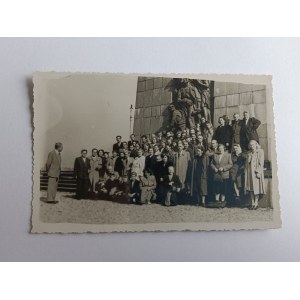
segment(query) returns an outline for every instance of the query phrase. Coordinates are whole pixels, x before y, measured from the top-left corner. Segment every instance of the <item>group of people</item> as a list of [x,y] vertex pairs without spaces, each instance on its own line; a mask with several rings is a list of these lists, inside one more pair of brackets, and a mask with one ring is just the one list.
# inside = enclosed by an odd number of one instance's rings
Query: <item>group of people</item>
[[[249,194],[251,201],[250,209],[257,209],[260,196],[265,194],[264,179],[264,153],[260,146],[257,131],[260,121],[250,116],[248,112],[244,112],[242,120],[236,112],[232,121],[226,116],[219,117],[219,125],[216,129],[204,118],[192,129],[185,128],[175,131],[160,132],[149,136],[143,135],[139,142],[132,133],[129,142],[123,141],[121,136],[117,136],[112,148],[112,153],[94,148],[89,155],[86,149],[81,150],[81,155],[75,159],[74,168],[74,176],[77,180],[77,187],[76,198],[81,199],[105,199],[122,203],[143,204],[159,203],[166,206],[173,206],[179,204],[190,204],[206,206],[210,203],[216,203],[223,207],[228,203],[241,203],[245,196]],[[52,161],[56,166],[61,163],[60,154],[63,144],[57,143],[54,150],[50,152],[46,166],[48,173],[48,202],[56,203],[53,192],[57,186],[59,176],[58,172],[53,172]]]

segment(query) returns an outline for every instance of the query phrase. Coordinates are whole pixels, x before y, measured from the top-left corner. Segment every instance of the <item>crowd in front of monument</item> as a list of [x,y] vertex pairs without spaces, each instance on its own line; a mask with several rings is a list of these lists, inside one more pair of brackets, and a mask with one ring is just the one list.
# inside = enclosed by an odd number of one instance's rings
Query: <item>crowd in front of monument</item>
[[[130,142],[122,141],[122,136],[117,136],[111,154],[107,151],[94,148],[90,152],[86,149],[81,150],[81,155],[74,160],[74,176],[77,182],[76,199],[98,199],[138,205],[156,203],[167,206],[174,206],[180,204],[221,207],[230,206],[241,206],[249,200],[249,209],[258,209],[259,200],[265,192],[264,179],[264,150],[260,147],[257,129],[261,122],[244,111],[242,120],[237,112],[231,121],[226,115],[219,118],[219,125],[216,129],[203,116],[193,129],[185,128],[172,128],[168,131],[163,131],[149,136],[143,135],[138,142],[133,133],[130,137]],[[56,204],[56,192],[59,179],[61,162],[60,154],[63,149],[62,143],[56,143],[54,150],[49,153],[46,168],[48,175],[48,189],[47,202]]]

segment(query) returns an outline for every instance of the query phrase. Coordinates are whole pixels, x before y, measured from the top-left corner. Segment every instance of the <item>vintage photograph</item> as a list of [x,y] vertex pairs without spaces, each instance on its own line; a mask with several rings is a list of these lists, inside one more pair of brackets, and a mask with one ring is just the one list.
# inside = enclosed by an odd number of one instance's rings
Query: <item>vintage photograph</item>
[[33,77],[34,87],[34,156],[32,233],[54,232],[70,233],[93,232],[158,231],[268,229],[281,227],[278,188],[271,76],[229,75],[181,75],[74,73],[36,72]]

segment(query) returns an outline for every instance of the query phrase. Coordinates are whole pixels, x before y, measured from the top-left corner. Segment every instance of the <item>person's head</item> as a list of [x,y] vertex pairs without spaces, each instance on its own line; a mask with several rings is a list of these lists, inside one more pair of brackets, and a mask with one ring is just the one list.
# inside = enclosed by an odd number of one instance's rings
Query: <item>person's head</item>
[[202,143],[204,138],[202,137],[204,136],[201,135],[197,136],[197,139],[199,143]]
[[121,152],[125,154],[124,155],[126,158],[128,155],[128,151],[129,150],[125,149]]
[[170,137],[168,140],[167,138],[167,143],[165,144],[169,145],[172,145],[172,139]]
[[157,144],[156,143],[153,147],[155,153],[159,151],[159,148]]
[[191,135],[195,134],[195,129],[190,129],[190,133]]
[[163,155],[162,157],[162,161],[165,163],[169,162],[168,161],[168,156],[167,155]]
[[113,167],[110,165],[108,166],[107,167],[107,173],[109,174],[114,173]]
[[143,149],[140,149],[137,151],[138,157],[141,157],[143,153],[142,150]]
[[191,136],[192,141],[195,141],[196,139],[196,134],[194,133],[192,133]]
[[148,142],[147,141],[147,136],[146,135],[142,135],[141,137],[142,143]]
[[122,145],[125,150],[128,146],[126,141],[123,141],[122,144]]
[[121,158],[124,158],[125,156],[124,150],[123,152],[122,150],[119,154]]
[[132,142],[133,147],[136,147],[137,143],[135,140],[133,141]]
[[206,118],[202,116],[200,120],[202,124],[206,123]]
[[183,138],[186,138],[186,131],[183,131],[181,134],[182,139]]
[[154,153],[154,151],[152,147],[151,148],[150,147],[148,151],[150,155],[151,157]]
[[246,120],[248,120],[250,116],[248,111],[244,111],[243,115]]
[[217,140],[213,139],[211,142],[211,145],[212,149],[217,149],[218,148],[218,144]]
[[134,145],[132,143],[129,148],[130,151],[133,151],[134,149]]
[[113,150],[112,155],[114,158],[117,157],[117,153],[118,152],[114,151]]
[[225,146],[223,144],[219,144],[218,146],[218,150],[221,154],[225,152]]
[[166,142],[164,141],[162,141],[160,145],[161,145],[161,148],[165,148],[166,146]]
[[172,147],[175,148],[177,147],[177,145],[176,141],[173,141],[172,143]]
[[87,151],[88,152],[86,149],[82,149],[81,151],[81,155],[84,159],[87,155]]
[[212,123],[207,122],[206,125],[207,130],[208,129],[212,129],[213,128]]
[[168,152],[169,150],[170,152],[171,148],[170,144],[166,144],[166,145],[165,147]]
[[163,135],[162,132],[158,132],[157,135],[157,137],[162,138]]
[[146,142],[143,146],[144,151],[147,152],[148,152],[149,148],[149,146]]
[[115,180],[116,178],[114,171],[113,173],[112,171],[109,175],[110,180]]
[[248,143],[248,147],[251,151],[255,151],[258,147],[258,145],[257,141],[253,140],[250,140],[249,145]]
[[[172,112],[176,110],[174,105],[172,104],[170,105],[169,106],[169,110]],[[167,132],[167,134],[168,134],[168,133]]]
[[156,138],[156,134],[152,133],[154,134],[151,134],[151,138],[154,139],[152,138]]
[[241,148],[239,144],[234,144],[233,147],[233,152],[238,155],[239,154],[242,152]]
[[137,173],[136,172],[132,172],[131,174],[131,178],[129,179],[134,180],[135,180],[137,176]]
[[237,113],[236,112],[233,116],[233,120],[236,121],[238,121],[240,118],[239,114]]
[[184,141],[183,144],[185,150],[187,150],[189,147],[189,145],[187,141]]
[[150,170],[146,168],[144,171],[144,177],[147,178],[151,175],[152,175]]
[[169,175],[173,175],[174,173],[174,167],[173,166],[169,166],[168,169],[168,173]]
[[171,135],[171,132],[169,130],[166,134],[166,135],[168,139]]
[[132,142],[135,138],[135,135],[133,134],[132,135],[131,133],[130,138]]
[[191,142],[191,138],[189,137],[187,137],[186,140],[189,144]]
[[109,157],[109,152],[104,152],[104,157],[107,158]]
[[204,148],[202,147],[197,147],[196,151],[196,155],[198,156],[202,156],[204,152]]
[[176,134],[177,138],[180,139],[182,134],[181,130],[180,132],[179,130]]
[[124,183],[128,182],[128,177],[125,175],[122,176],[122,180]]
[[121,142],[122,138],[119,134],[117,137],[116,135],[116,140],[118,143]]
[[55,143],[55,147],[54,145],[55,150],[59,151],[57,152],[62,152],[63,148],[63,144],[59,142]]
[[219,117],[219,123],[222,127],[223,126],[225,125],[225,121],[224,117]]
[[156,158],[157,163],[158,162],[162,161],[162,159],[161,155],[157,155]]
[[92,156],[94,157],[98,156],[97,155],[98,150],[95,148],[93,148],[92,151]]
[[141,149],[139,142],[138,144],[137,142],[135,148],[137,151]]
[[180,153],[183,149],[183,144],[182,143],[178,143],[178,146],[177,146]]
[[101,148],[98,152],[98,156],[101,157],[105,156],[104,155],[104,150],[102,149]]

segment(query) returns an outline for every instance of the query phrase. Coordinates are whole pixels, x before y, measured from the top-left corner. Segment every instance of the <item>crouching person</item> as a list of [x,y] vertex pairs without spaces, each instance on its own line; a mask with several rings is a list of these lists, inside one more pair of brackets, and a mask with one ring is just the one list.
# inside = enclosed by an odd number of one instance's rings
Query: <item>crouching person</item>
[[163,192],[164,198],[164,202],[163,202],[165,206],[173,206],[177,205],[177,197],[180,192],[182,188],[182,184],[178,176],[174,174],[174,167],[169,165],[168,170],[168,174],[164,176],[163,181],[163,186],[164,194]]
[[115,196],[118,191],[118,181],[116,178],[114,173],[110,173],[109,176],[109,177],[106,182],[102,191],[106,196],[105,198],[109,200],[113,200]]
[[156,180],[154,176],[152,174],[150,170],[145,169],[144,172],[144,176],[140,177],[141,198],[141,203],[143,204],[148,203],[146,204],[151,204],[151,200],[155,200],[156,194],[155,195],[156,184]]
[[141,194],[140,183],[137,179],[137,173],[132,171],[129,184],[129,194],[128,194],[130,198],[130,203],[139,204],[141,204],[140,197],[141,199]]
[[119,180],[118,190],[115,195],[115,201],[121,203],[128,203],[130,202],[129,191],[129,186],[128,179],[127,175],[123,175]]

